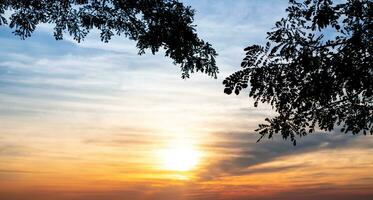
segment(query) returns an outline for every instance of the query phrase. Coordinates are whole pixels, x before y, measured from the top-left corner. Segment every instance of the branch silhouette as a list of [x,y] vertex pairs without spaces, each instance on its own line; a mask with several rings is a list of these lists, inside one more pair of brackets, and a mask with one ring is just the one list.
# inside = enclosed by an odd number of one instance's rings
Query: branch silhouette
[[[165,51],[165,55],[173,59],[174,63],[181,65],[182,78],[188,78],[190,73],[199,72],[205,73],[215,78],[218,72],[215,60],[217,54],[210,44],[200,39],[196,33],[193,23],[194,10],[185,6],[176,0],[105,0],[101,1],[93,0],[63,0],[59,1],[47,0],[30,0],[26,1],[4,0],[0,0],[0,25],[4,25],[9,24],[10,28],[14,29],[13,33],[23,39],[30,37],[40,23],[45,23],[54,24],[54,35],[57,40],[63,39],[63,37],[66,32],[78,42],[82,41],[92,29],[99,29],[102,42],[108,42],[113,35],[123,35],[132,40],[137,41],[137,46],[139,50],[139,54],[143,54],[149,48],[154,55],[162,47]],[[10,11],[11,15],[9,19],[4,18],[5,11]]]
[[290,0],[290,5],[286,10],[289,15],[276,23],[274,28],[267,36],[268,41],[265,46],[253,45],[246,48],[246,56],[241,65],[242,69],[232,74],[223,81],[225,87],[224,92],[230,95],[233,91],[238,95],[245,87],[251,86],[249,96],[255,99],[254,107],[260,102],[270,104],[277,112],[279,116],[265,119],[268,124],[260,124],[256,131],[261,135],[258,141],[264,137],[272,138],[274,134],[281,134],[284,139],[289,139],[296,145],[296,136],[304,136],[315,131],[316,128],[325,131],[332,131],[337,126],[341,126],[341,132],[356,134],[373,134],[373,69],[372,65],[373,45],[373,2],[369,0],[358,0],[337,4],[330,0],[306,0],[300,3],[294,0]]

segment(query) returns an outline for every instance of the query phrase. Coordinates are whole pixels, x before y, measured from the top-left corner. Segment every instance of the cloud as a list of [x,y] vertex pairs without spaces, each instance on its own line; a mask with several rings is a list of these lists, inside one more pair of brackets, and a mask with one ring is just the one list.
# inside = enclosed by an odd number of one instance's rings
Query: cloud
[[31,149],[26,147],[26,146],[15,144],[13,142],[13,144],[2,141],[1,137],[0,139],[0,157],[23,157],[28,156],[32,153],[30,151]]
[[255,134],[234,133],[230,134],[219,134],[219,138],[225,138],[225,140],[221,140],[211,145],[207,145],[205,148],[217,151],[222,154],[225,154],[225,158],[212,163],[206,167],[206,170],[201,171],[199,175],[202,180],[210,180],[217,179],[224,177],[272,172],[277,172],[290,169],[307,167],[307,163],[298,166],[298,164],[280,167],[269,167],[260,168],[261,165],[286,158],[284,157],[299,156],[312,152],[318,152],[339,149],[343,150],[360,148],[364,151],[372,149],[372,142],[364,139],[366,136],[345,135],[337,132],[331,133],[318,133],[310,134],[306,137],[298,138],[298,145],[293,147],[290,142],[281,140],[279,137],[271,140],[263,139],[258,143],[254,143],[259,136]]
[[[371,199],[373,196],[373,192],[368,191],[373,189],[371,186],[365,185],[348,186],[348,185],[344,186],[332,185],[317,185],[313,188],[306,188],[302,187],[291,189],[286,191],[278,192],[272,195],[265,196],[261,198],[246,198],[248,197],[240,198],[232,198],[232,200],[248,200],[252,199],[261,200],[269,200],[275,198],[281,200],[300,200],[298,199],[307,200],[312,200],[316,199],[323,200],[333,199],[344,200],[362,200]],[[367,192],[361,192],[365,190]]]
[[12,170],[0,169],[0,174],[8,173],[13,174],[40,174],[47,173],[49,172],[43,171],[39,171],[23,170]]

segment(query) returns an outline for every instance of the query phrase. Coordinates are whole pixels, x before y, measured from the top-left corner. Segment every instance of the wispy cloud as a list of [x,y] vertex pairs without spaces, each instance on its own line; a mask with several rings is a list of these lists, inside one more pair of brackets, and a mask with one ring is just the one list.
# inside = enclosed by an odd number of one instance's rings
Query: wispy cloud
[[[354,149],[363,149],[368,152],[372,150],[372,142],[368,140],[365,140],[365,136],[344,135],[336,132],[331,134],[323,133],[319,133],[311,134],[307,137],[299,139],[300,144],[297,146],[293,146],[290,142],[281,140],[278,136],[271,140],[263,139],[260,143],[255,143],[255,139],[259,137],[257,134],[231,133],[219,134],[220,141],[206,147],[225,155],[225,158],[211,163],[205,170],[200,172],[200,177],[207,180],[216,179],[227,176],[249,175],[251,174],[264,173],[279,170],[286,170],[296,168],[302,168],[308,165],[307,163],[284,166],[265,167],[261,169],[261,165],[284,159],[283,158],[301,156],[309,153],[326,152],[338,149],[350,151],[354,151]],[[369,167],[371,161],[366,162]],[[360,163],[360,165],[364,165],[364,163]]]

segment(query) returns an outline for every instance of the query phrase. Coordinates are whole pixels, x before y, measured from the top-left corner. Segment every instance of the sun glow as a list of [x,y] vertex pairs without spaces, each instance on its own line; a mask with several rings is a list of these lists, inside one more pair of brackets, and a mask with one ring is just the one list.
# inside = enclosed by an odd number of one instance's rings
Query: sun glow
[[200,152],[190,147],[175,147],[164,150],[161,155],[163,162],[163,168],[167,170],[182,171],[188,171],[194,169],[198,164],[200,160]]
[[161,168],[166,170],[177,171],[189,171],[195,169],[199,163],[201,158],[201,152],[195,149],[194,145],[191,144],[193,143],[188,142],[185,140],[180,140],[176,141],[173,141],[169,146],[164,149],[160,151],[160,158],[162,162],[161,164]]

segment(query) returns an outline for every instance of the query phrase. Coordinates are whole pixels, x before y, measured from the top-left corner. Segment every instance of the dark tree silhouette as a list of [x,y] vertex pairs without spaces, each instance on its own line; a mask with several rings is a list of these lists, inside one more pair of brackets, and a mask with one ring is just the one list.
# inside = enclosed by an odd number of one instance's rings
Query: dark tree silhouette
[[[130,39],[137,41],[137,46],[139,49],[139,54],[144,54],[146,49],[150,49],[153,54],[163,47],[166,55],[173,59],[175,64],[181,64],[182,78],[188,78],[191,72],[199,71],[216,78],[218,71],[215,61],[215,57],[217,54],[210,44],[199,38],[195,32],[193,21],[194,11],[190,7],[186,7],[181,3],[176,0],[61,0],[57,1],[53,0],[0,0],[0,25],[9,24],[10,28],[15,29],[13,33],[23,39],[30,37],[32,33],[40,23],[47,23],[54,24],[54,35],[57,40],[62,39],[65,32],[72,36],[78,42],[82,41],[91,29],[98,29],[101,33],[101,41],[108,42],[113,35],[124,35]],[[11,15],[8,21],[5,17],[5,11],[10,11]]]
[[259,102],[271,104],[278,114],[275,118],[266,119],[267,124],[261,124],[257,130],[261,136],[258,141],[264,137],[272,138],[274,134],[281,134],[284,139],[290,138],[294,145],[296,144],[296,136],[302,137],[318,128],[325,131],[332,131],[336,126],[340,126],[342,132],[356,134],[360,133],[367,134],[373,134],[373,69],[372,65],[373,47],[373,0],[348,0],[343,3],[336,4],[331,0],[307,0],[301,3],[291,0],[287,10],[288,16],[275,23],[275,29],[267,33],[268,43],[264,46],[255,45],[245,48],[246,56],[241,64],[242,69],[232,74],[224,80],[225,93],[230,94],[234,91],[238,95],[243,88],[251,86],[249,95],[255,99],[255,107]]

